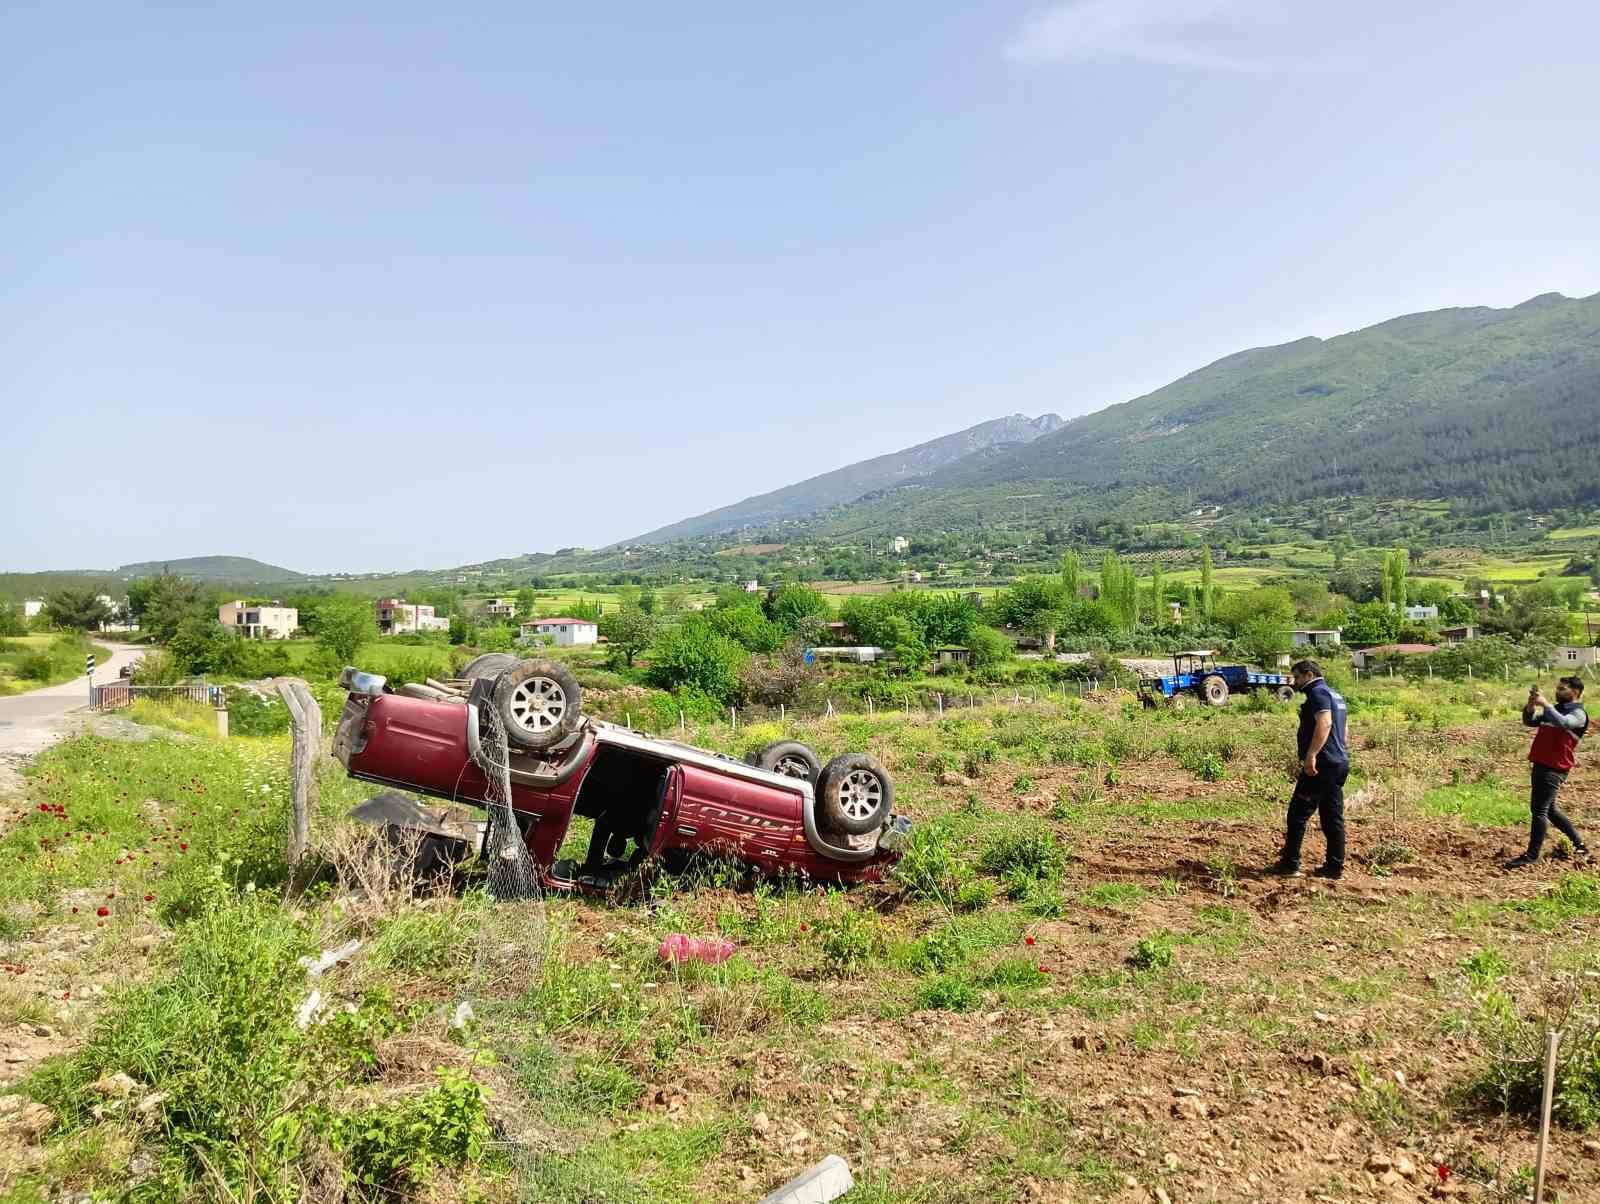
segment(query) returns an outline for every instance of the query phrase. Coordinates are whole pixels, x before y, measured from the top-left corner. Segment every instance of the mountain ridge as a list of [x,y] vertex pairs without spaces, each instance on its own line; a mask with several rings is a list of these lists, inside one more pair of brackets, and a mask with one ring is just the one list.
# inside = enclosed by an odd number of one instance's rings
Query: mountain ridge
[[1065,424],[1058,414],[1049,413],[1033,418],[1014,413],[896,451],[861,461],[679,521],[610,546],[615,547],[656,544],[728,533],[744,527],[757,527],[799,518],[830,506],[846,503],[893,485],[913,480],[981,451],[1000,445],[1027,443],[1059,429]]

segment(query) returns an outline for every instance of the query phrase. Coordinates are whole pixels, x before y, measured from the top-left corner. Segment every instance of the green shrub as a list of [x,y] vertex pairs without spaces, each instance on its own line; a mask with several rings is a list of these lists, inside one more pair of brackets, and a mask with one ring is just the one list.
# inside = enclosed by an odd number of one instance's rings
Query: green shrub
[[1489,948],[1480,948],[1461,962],[1462,968],[1474,985],[1480,988],[1486,988],[1505,976],[1510,968],[1506,960],[1497,950]]
[[830,914],[817,922],[815,928],[821,946],[825,967],[830,973],[841,976],[851,974],[862,966],[881,950],[881,937],[874,924],[862,913],[848,906],[840,906]]
[[278,734],[288,731],[291,719],[281,699],[261,697],[251,690],[230,686],[226,691],[230,734],[241,736],[265,736]]
[[995,897],[996,889],[992,882],[982,879],[970,879],[961,883],[957,888],[954,903],[958,911],[967,912],[980,910],[990,905]]
[[1138,941],[1129,959],[1130,964],[1140,970],[1164,969],[1172,965],[1174,957],[1173,939],[1169,933],[1159,933],[1154,936],[1142,938]]
[[1041,827],[1015,829],[1002,833],[990,841],[982,853],[979,864],[984,871],[1001,878],[1010,885],[1016,883],[1058,878],[1064,869],[1067,857],[1053,832]]
[[1474,1103],[1497,1112],[1513,1112],[1535,1121],[1542,1105],[1546,1034],[1551,1027],[1562,1030],[1554,1077],[1553,1115],[1558,1123],[1580,1130],[1600,1125],[1600,992],[1591,981],[1575,975],[1546,992],[1546,1010],[1536,1015],[1521,1015],[1510,995],[1494,986],[1481,993],[1472,1024],[1485,1055],[1466,1085],[1466,1096]]
[[947,925],[929,934],[914,944],[907,964],[914,973],[923,974],[947,971],[961,964],[968,957],[968,949],[959,932]]
[[914,828],[902,858],[893,871],[909,896],[948,904],[952,900],[956,885],[956,862],[949,834],[942,825],[925,823]]
[[53,664],[49,654],[42,651],[35,651],[27,654],[20,659],[17,665],[16,675],[22,679],[34,681],[48,681],[52,674]]
[[977,989],[960,977],[953,975],[944,975],[927,983],[917,991],[916,1002],[919,1008],[963,1012],[975,1009],[981,1001],[981,996]]
[[437,1069],[438,1086],[415,1098],[361,1112],[328,1112],[318,1119],[332,1149],[341,1157],[346,1183],[369,1195],[409,1197],[414,1189],[426,1185],[436,1168],[476,1162],[482,1157],[490,1136],[483,1090],[462,1072],[446,1068]]

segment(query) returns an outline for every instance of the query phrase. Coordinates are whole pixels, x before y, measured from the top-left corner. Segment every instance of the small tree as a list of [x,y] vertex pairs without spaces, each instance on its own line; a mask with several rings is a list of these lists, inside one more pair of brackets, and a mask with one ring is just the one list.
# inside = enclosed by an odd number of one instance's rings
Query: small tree
[[46,605],[52,623],[59,627],[81,630],[97,629],[100,623],[110,618],[111,611],[92,588],[79,588],[64,587],[49,595]]
[[1009,661],[1013,654],[1012,643],[1002,633],[991,627],[979,626],[972,631],[967,644],[973,668],[980,670],[988,670]]
[[536,593],[531,587],[523,587],[517,591],[515,597],[516,613],[523,618],[529,618],[533,616],[536,604]]
[[658,623],[654,617],[640,609],[618,609],[603,615],[599,621],[599,633],[607,639],[614,657],[619,656],[630,669],[637,654],[647,649],[654,642],[658,629]]
[[1198,599],[1198,608],[1203,618],[1209,619],[1212,615],[1214,600],[1213,573],[1213,561],[1211,549],[1208,544],[1202,550],[1201,575]]
[[21,635],[25,633],[25,627],[21,616],[13,603],[8,600],[0,600],[0,637]]
[[721,633],[704,614],[693,614],[661,635],[655,647],[649,672],[652,683],[667,689],[693,689],[724,702],[735,697],[739,685],[741,672],[749,656],[748,652],[736,642]]
[[368,599],[351,594],[336,594],[319,603],[315,612],[316,624],[315,642],[319,648],[346,665],[352,664],[361,645],[375,640],[378,636],[373,605]]

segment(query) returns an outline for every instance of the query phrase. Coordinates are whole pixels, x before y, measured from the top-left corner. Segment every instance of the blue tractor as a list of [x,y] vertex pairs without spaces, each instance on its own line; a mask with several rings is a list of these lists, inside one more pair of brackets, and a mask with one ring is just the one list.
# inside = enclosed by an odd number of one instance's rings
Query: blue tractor
[[1173,674],[1141,678],[1138,697],[1148,708],[1163,703],[1180,710],[1192,696],[1213,707],[1225,706],[1233,694],[1267,690],[1280,702],[1293,700],[1294,692],[1288,676],[1255,670],[1243,665],[1218,665],[1212,650],[1196,650],[1174,654]]

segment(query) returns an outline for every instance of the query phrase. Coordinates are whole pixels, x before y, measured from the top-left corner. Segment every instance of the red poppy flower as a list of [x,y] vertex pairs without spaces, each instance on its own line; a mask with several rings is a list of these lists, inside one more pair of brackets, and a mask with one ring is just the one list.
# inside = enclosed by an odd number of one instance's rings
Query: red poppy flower
[[1031,935],[1027,935],[1024,939],[1025,945],[1031,947],[1036,943],[1035,938]]
[[105,917],[109,915],[109,908],[100,905],[95,914],[100,917]]
[[1048,974],[1052,972],[1050,968],[1047,965],[1041,964],[1038,967],[1039,973]]
[[151,894],[146,894],[144,897],[144,901],[147,902],[153,901],[155,895]]
[[1451,1168],[1447,1165],[1441,1164],[1436,1167],[1438,1176],[1441,1182],[1447,1181],[1452,1173]]

